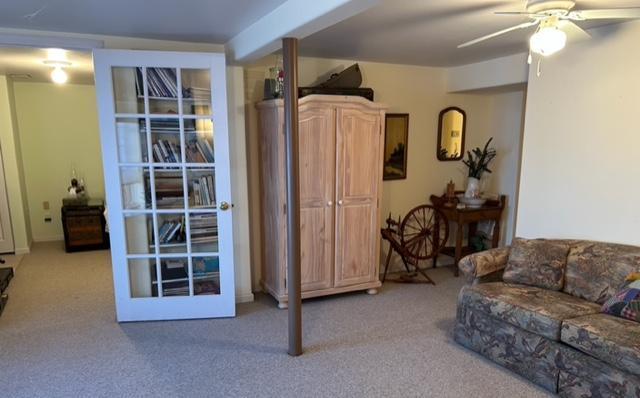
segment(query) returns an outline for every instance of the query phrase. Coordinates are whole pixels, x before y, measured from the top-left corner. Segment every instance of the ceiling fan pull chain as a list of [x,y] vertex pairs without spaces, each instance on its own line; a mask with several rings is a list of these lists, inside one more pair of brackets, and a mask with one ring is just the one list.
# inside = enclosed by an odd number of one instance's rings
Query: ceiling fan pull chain
[[537,72],[536,70],[537,77],[540,77],[542,73],[541,66],[542,58],[541,56],[538,60],[537,67]]

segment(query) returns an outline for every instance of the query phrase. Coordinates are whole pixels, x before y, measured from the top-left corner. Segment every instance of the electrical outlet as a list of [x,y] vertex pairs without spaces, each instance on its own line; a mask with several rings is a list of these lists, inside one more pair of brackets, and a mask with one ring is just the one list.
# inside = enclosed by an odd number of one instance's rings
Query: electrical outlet
[[43,201],[43,208],[44,210],[48,210],[50,209],[50,205],[49,201]]

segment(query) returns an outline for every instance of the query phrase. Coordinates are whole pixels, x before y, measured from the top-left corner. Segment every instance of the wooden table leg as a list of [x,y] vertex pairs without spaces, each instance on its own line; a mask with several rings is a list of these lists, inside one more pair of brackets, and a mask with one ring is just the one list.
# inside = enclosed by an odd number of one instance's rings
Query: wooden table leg
[[492,235],[492,248],[495,248],[499,246],[500,240],[500,220],[493,220],[495,221]]
[[459,273],[458,264],[462,257],[463,239],[464,226],[460,223],[456,223],[456,244],[455,248],[454,267],[454,276],[458,277]]
[[[438,245],[440,241],[440,237],[439,234],[440,230],[440,226],[438,218],[436,217],[434,229],[433,234],[433,243],[434,245]],[[437,263],[438,253],[441,247],[435,246],[433,248],[435,254],[433,258],[433,265],[432,263],[433,268],[437,268]],[[445,244],[446,246],[446,241]]]

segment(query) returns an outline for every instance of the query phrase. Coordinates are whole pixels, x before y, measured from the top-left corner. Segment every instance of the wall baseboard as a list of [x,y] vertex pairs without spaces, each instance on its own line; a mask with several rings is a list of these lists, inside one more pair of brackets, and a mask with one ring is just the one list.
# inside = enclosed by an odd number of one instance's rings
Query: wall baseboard
[[64,241],[64,235],[55,235],[55,236],[35,237],[33,237],[33,242],[36,243],[45,242]]
[[30,252],[30,247],[26,247],[22,248],[16,248],[15,251],[15,255],[20,255],[29,254]]
[[242,303],[253,302],[255,298],[254,297],[253,293],[242,293],[236,292],[236,303]]

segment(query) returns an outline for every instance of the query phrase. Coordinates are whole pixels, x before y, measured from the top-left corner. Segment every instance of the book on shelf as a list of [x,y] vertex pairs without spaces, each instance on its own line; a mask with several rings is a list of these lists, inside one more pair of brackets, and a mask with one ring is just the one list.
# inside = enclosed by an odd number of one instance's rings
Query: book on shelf
[[175,142],[163,139],[159,139],[153,143],[154,161],[162,163],[178,163],[181,157],[180,154],[180,145],[175,143]]
[[211,97],[211,92],[210,88],[202,87],[188,87],[183,90],[183,98],[190,98],[195,100],[206,101],[210,101]]
[[201,138],[197,138],[189,141],[186,145],[186,149],[187,162],[192,163],[214,163],[214,154],[211,146],[207,140]]
[[189,216],[191,243],[210,243],[217,242],[218,238],[217,216],[214,212],[210,214],[198,214]]
[[160,172],[156,171],[155,178],[155,183],[156,203],[159,208],[179,208],[184,206],[182,172],[178,170],[175,172]]
[[[150,123],[150,129],[152,133],[180,133],[180,123],[178,118],[153,118]],[[185,119],[183,122],[183,128],[185,132],[196,132],[196,127],[195,120]],[[141,132],[146,132],[146,125],[144,120],[140,120],[140,126]]]
[[193,258],[192,262],[193,272],[194,276],[204,274],[219,274],[219,259],[216,255],[212,257]]
[[[168,98],[178,98],[177,79],[175,69],[171,68],[162,68],[152,67],[146,69],[147,73],[147,91],[149,97]],[[142,68],[138,67],[136,70],[136,87],[137,95],[141,97],[144,93],[143,88],[143,83]]]
[[[170,98],[174,99],[178,97],[177,77],[175,69],[171,68],[150,67],[146,69],[147,71],[147,88],[149,97]],[[182,87],[182,97],[185,99],[190,99],[198,101],[210,101],[211,97],[211,89],[208,87]],[[142,68],[138,67],[136,70],[136,91],[138,96],[142,96],[144,92],[143,89],[143,83]]]
[[158,239],[161,244],[166,244],[174,242],[184,242],[184,236],[185,226],[184,217],[179,218],[181,219],[177,219],[166,221],[164,221],[158,231]]
[[214,180],[212,175],[206,175],[208,176],[203,176],[192,182],[193,204],[196,206],[210,207],[216,205],[215,188]]
[[215,295],[220,294],[219,279],[200,281],[194,283],[194,295]]

